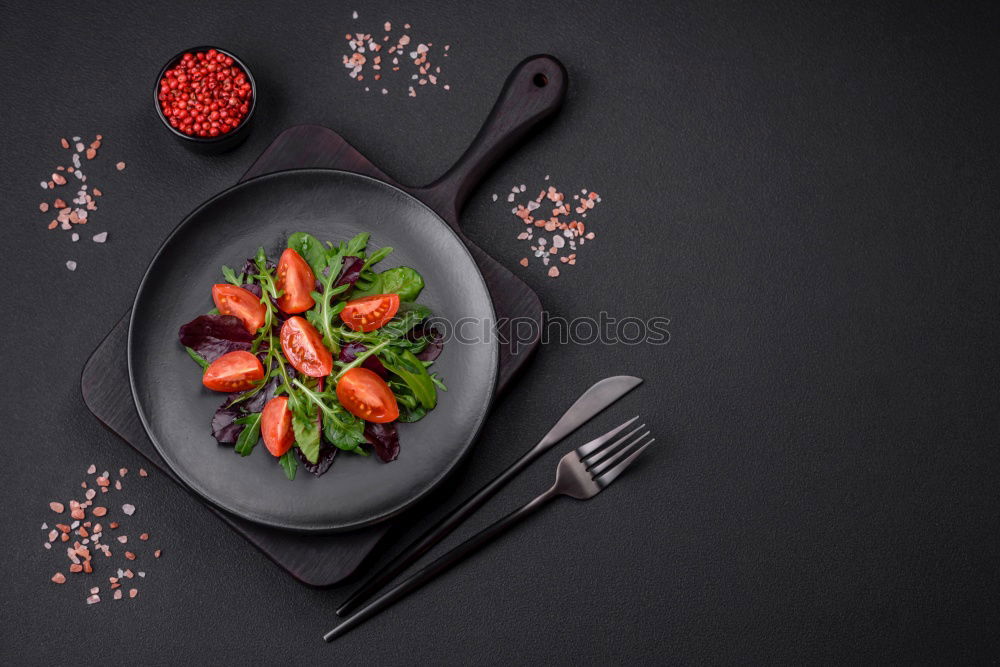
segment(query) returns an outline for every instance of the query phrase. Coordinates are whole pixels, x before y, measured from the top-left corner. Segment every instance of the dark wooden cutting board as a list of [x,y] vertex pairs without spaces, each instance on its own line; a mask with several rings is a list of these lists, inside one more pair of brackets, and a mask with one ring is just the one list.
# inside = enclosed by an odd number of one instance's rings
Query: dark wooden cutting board
[[[500,347],[497,392],[503,391],[537,346],[542,314],[539,298],[529,287],[472,242],[463,233],[457,219],[466,199],[490,169],[534,128],[557,112],[565,96],[567,78],[564,68],[553,56],[532,56],[518,65],[509,77],[494,108],[467,151],[446,174],[426,187],[411,187],[395,182],[331,129],[312,125],[294,126],[279,135],[239,181],[279,171],[306,168],[329,168],[359,173],[388,182],[412,194],[438,213],[467,245],[489,287],[498,321]],[[302,534],[265,527],[228,514],[210,505],[210,509],[246,539],[300,581],[313,586],[331,586],[351,575],[391,528],[392,521],[355,531],[323,535]],[[98,419],[174,481],[181,483],[163,461],[148,438],[136,413],[129,384],[126,351],[129,313],[125,314],[93,353],[84,367],[81,384],[85,403]],[[533,339],[515,341],[509,334],[511,323],[522,318],[535,322]],[[411,513],[404,520],[415,520]]]

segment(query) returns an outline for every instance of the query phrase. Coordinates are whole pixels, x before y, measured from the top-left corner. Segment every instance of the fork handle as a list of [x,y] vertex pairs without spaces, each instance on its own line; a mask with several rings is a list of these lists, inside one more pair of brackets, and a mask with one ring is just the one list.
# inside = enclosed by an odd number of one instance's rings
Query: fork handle
[[486,528],[370,602],[323,636],[328,643],[387,608],[410,593],[418,589],[498,537],[510,528],[545,505],[559,495],[554,486],[546,492]]
[[506,484],[548,449],[549,445],[544,439],[485,486],[443,518],[395,557],[394,561],[365,581],[336,611],[337,615],[343,616],[354,609],[362,602],[374,594],[446,537]]

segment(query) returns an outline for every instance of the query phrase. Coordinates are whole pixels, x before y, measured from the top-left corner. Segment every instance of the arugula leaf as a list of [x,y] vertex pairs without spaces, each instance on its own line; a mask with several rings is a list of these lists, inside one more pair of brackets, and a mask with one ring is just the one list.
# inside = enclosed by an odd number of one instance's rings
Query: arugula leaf
[[244,281],[244,276],[241,272],[238,277],[233,269],[226,265],[222,265],[222,273],[224,278],[227,282],[236,286],[242,286]]
[[393,252],[393,247],[383,247],[370,255],[365,261],[360,270],[358,279],[356,285],[359,289],[367,291],[372,288],[373,284],[378,281],[378,275],[370,268],[375,264],[379,262]]
[[418,403],[427,410],[433,409],[436,405],[437,398],[435,384],[422,362],[416,358],[414,354],[408,350],[395,348],[387,348],[378,355],[385,367],[392,373],[400,377],[411,390]]
[[[443,391],[448,391],[447,387],[440,377],[437,373],[430,373],[430,377],[436,386]],[[428,365],[433,362],[422,362],[426,364],[424,365]]]
[[359,354],[350,362],[345,364],[338,361],[337,364],[342,366],[334,378],[334,382],[338,381],[348,370],[362,365],[367,358],[374,355],[381,349],[386,347],[390,342],[388,339],[383,341]]
[[189,347],[185,346],[185,349],[189,355],[194,361],[200,365],[203,370],[207,369],[209,365],[208,361],[200,355],[193,349]]
[[393,379],[388,382],[389,386],[396,398],[399,411],[398,421],[405,423],[410,423],[418,421],[426,416],[427,410],[420,405],[409,386],[400,380]]
[[245,428],[241,431],[234,448],[236,452],[245,457],[252,453],[260,438],[260,425],[262,413],[259,412],[246,415],[235,420],[236,424],[244,424]]
[[279,463],[283,469],[287,477],[290,481],[295,479],[298,463],[293,449],[289,449],[286,453],[279,458]]
[[292,426],[296,444],[302,452],[306,459],[312,463],[316,463],[319,457],[320,441],[320,434],[317,409],[311,401],[298,401],[293,409]]
[[330,349],[335,356],[339,353],[340,346],[334,332],[333,321],[336,316],[343,308],[345,304],[340,302],[333,306],[332,299],[350,288],[349,284],[333,287],[341,271],[344,258],[337,252],[331,256],[324,255],[323,259],[326,275],[321,270],[315,274],[320,280],[323,287],[323,294],[313,291],[311,295],[316,303],[306,314],[306,319],[318,329],[323,335],[324,344]]
[[425,306],[416,303],[402,302],[395,316],[387,323],[376,332],[380,338],[398,338],[403,336],[419,323],[431,315],[430,309]]
[[346,246],[341,243],[342,251],[342,256],[349,256],[364,257],[366,247],[371,233],[363,232],[357,235],[347,242]]
[[351,298],[357,298],[379,294],[394,293],[398,294],[401,300],[405,302],[411,302],[415,300],[424,287],[424,282],[421,275],[414,269],[407,267],[397,267],[376,274],[373,282],[364,289],[353,293]]
[[320,241],[310,234],[303,232],[296,232],[291,235],[288,240],[287,247],[295,250],[310,266],[315,276],[319,279],[323,270],[326,265],[327,257],[327,252],[325,247]]

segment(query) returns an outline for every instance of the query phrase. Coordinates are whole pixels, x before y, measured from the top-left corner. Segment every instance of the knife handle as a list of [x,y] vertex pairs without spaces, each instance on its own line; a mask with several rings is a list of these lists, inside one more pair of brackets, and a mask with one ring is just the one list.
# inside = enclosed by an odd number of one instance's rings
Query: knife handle
[[342,616],[351,611],[416,561],[442,540],[512,479],[548,449],[550,445],[534,447],[480,490],[466,500],[401,552],[392,563],[370,577],[336,610],[337,615]]
[[494,523],[434,561],[410,577],[369,603],[324,635],[324,640],[330,642],[380,612],[437,577],[489,543],[558,496],[560,493],[555,485],[540,496]]

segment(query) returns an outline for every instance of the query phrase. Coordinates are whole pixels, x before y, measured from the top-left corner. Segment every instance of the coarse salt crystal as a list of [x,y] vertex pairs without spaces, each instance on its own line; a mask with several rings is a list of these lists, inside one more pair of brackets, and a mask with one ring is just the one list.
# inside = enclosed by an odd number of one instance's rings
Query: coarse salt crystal
[[494,193],[492,196],[492,201],[496,202],[498,199],[498,194]]
[[357,20],[359,16],[357,11],[353,11],[352,15],[352,19]]
[[98,595],[94,594],[89,596],[86,601],[88,605],[94,604],[100,602],[100,598]]
[[127,515],[132,516],[136,508],[131,504],[124,504],[122,507],[122,511]]
[[73,232],[71,236],[71,241],[76,243],[79,239],[79,234],[75,232]]
[[96,473],[96,466],[92,463],[87,470],[87,474],[92,474]]
[[71,271],[75,271],[77,267],[77,263],[76,262],[72,260],[68,260],[66,263],[66,268]]

